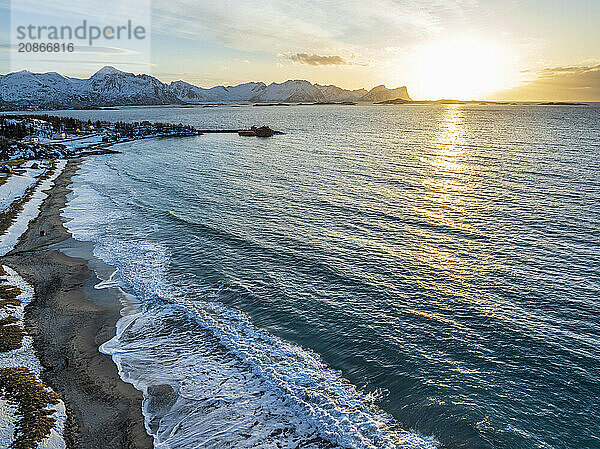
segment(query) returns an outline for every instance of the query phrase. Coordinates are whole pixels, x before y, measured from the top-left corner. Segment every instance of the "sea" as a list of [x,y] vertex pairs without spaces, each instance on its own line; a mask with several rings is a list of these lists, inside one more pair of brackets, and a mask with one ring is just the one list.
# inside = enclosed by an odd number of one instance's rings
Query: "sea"
[[286,134],[266,138],[242,137],[235,134],[206,134],[194,137],[145,139],[116,146],[120,153],[86,158],[75,176],[63,218],[75,239],[93,243],[95,256],[115,269],[96,288],[119,287],[133,306],[125,309],[115,337],[100,348],[117,363],[121,377],[145,393],[143,411],[156,448],[600,448],[600,106],[540,105],[307,105],[259,107],[245,105],[209,107],[136,107],[83,111],[56,111],[52,114],[95,120],[184,123],[201,129],[242,128],[265,124]]

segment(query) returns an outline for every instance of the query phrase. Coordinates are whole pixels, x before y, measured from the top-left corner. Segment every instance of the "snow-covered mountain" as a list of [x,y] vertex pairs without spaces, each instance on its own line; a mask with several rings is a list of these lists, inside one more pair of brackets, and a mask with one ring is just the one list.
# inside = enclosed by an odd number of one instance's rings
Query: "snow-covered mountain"
[[174,81],[169,86],[172,92],[182,101],[188,103],[209,103],[232,102],[244,102],[248,101],[252,98],[257,97],[264,91],[267,86],[263,82],[257,83],[253,82],[242,84],[235,86],[218,86],[207,89],[198,87],[183,81]]
[[325,97],[331,99],[336,99],[333,101],[360,101],[367,93],[367,89],[349,90],[343,89],[334,85],[322,86],[315,83],[315,87],[317,87]]
[[388,89],[383,85],[379,85],[370,90],[370,91],[360,99],[363,101],[373,102],[377,102],[384,101],[393,99],[412,100],[408,94],[406,86],[401,87],[394,89]]
[[145,105],[175,103],[182,103],[172,92],[167,85],[148,75],[137,75],[120,71],[108,66],[101,69],[88,79],[79,79],[65,77],[55,72],[43,73],[32,73],[28,71],[22,71],[0,76],[0,100],[5,107],[16,108],[37,108],[41,109],[129,105]]
[[137,104],[161,104],[178,103],[179,101],[175,94],[171,91],[168,85],[151,76],[142,74],[136,75],[120,71],[112,67],[106,66],[97,72],[84,83],[84,90],[93,96],[110,105]]
[[[182,81],[175,81],[169,85],[174,94],[181,100],[187,103],[250,102],[256,103],[271,102],[284,102],[288,103],[307,102],[336,102],[359,101],[373,101],[366,98],[370,93],[365,89],[347,90],[333,85],[323,86],[311,83],[305,80],[289,80],[282,83],[272,83],[268,85],[261,83],[247,83],[236,86],[219,86],[208,89],[201,88]],[[399,93],[403,99],[411,100],[405,87],[393,90],[382,88],[374,98],[385,97],[385,99],[396,99],[398,91],[403,90]],[[388,96],[384,95],[386,91],[391,93]]]
[[61,103],[60,104],[66,107],[73,105],[79,100],[74,92],[74,84],[68,79],[55,72],[51,72],[43,74],[36,74],[26,71],[21,71],[0,76],[0,98],[4,108],[10,108],[11,105],[43,107]]
[[406,87],[388,89],[384,86],[377,86],[368,92],[364,89],[354,90],[346,90],[333,85],[323,86],[303,80],[291,80],[281,83],[266,84],[261,82],[253,82],[232,86],[218,86],[208,89],[198,87],[183,81],[174,81],[168,85],[149,75],[128,73],[106,66],[87,79],[81,79],[65,77],[55,72],[43,73],[34,73],[24,71],[0,75],[0,109],[39,109],[74,108],[102,106],[175,104],[190,103],[194,104],[211,103],[250,102],[254,103],[271,102],[331,102],[362,101],[375,102],[400,98],[410,100]]

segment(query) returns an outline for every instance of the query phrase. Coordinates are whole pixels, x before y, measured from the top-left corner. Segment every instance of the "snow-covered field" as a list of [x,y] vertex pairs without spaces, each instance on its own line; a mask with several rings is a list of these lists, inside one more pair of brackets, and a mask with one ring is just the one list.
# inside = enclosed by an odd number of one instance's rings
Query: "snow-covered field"
[[42,137],[39,138],[39,142],[42,144],[61,144],[65,145],[69,149],[78,149],[88,147],[87,146],[101,143],[104,136],[104,134],[98,133],[94,133],[80,137],[61,139],[54,139]]
[[[26,367],[40,379],[41,365],[35,354],[33,347],[33,339],[29,336],[24,336],[21,348],[1,354],[0,359],[0,368],[19,366]],[[24,315],[24,308],[31,300],[33,296],[33,288],[10,267],[3,266],[8,275],[6,277],[8,284],[19,287],[22,292],[18,298],[21,302],[21,306],[0,309],[0,318],[11,316],[16,317],[22,326]],[[52,416],[56,419],[56,423],[49,436],[38,445],[38,449],[62,449],[66,447],[63,437],[64,426],[66,419],[66,412],[64,403],[60,400],[57,405],[51,407],[55,410]],[[8,448],[14,439],[14,424],[16,407],[11,405],[4,400],[0,400],[0,448]]]
[[38,161],[30,161],[24,169],[26,173],[20,174],[14,173],[8,177],[7,181],[4,184],[0,185],[0,212],[7,210],[13,201],[23,195],[27,188],[34,184],[39,176],[45,172],[44,168],[35,169],[31,168],[32,164]]
[[79,149],[88,147],[89,145],[93,145],[98,144],[102,142],[103,134],[94,134],[85,137],[68,141],[58,142],[65,144],[68,149]]
[[[4,255],[10,251],[16,244],[19,238],[26,230],[31,220],[39,214],[41,204],[48,195],[44,191],[49,189],[53,184],[55,180],[63,170],[66,164],[66,160],[61,160],[57,162],[57,167],[54,173],[49,178],[45,180],[38,186],[30,200],[25,204],[23,209],[17,218],[7,230],[4,234],[0,236],[0,255]],[[9,179],[7,183],[11,181]]]

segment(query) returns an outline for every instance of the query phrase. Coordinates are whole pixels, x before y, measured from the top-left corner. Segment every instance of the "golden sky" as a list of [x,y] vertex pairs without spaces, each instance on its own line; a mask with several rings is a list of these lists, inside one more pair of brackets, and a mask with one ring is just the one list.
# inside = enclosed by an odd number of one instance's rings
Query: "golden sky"
[[[116,48],[91,51],[83,64],[65,64],[37,61],[20,68],[36,71],[56,71],[65,75],[86,77],[105,65],[113,65],[123,70],[151,74],[166,82],[180,79],[205,87],[237,84],[250,81],[281,82],[290,79],[304,79],[321,84],[333,84],[346,88],[369,88],[381,84],[391,87],[406,85],[413,99],[436,99],[440,98],[577,101],[600,101],[600,1],[596,0],[342,0],[271,0],[237,1],[155,0],[149,4],[151,20],[151,57],[137,58]],[[59,11],[62,17],[90,14],[87,10],[68,0],[53,0],[53,11]],[[17,8],[25,14],[40,13],[39,1],[19,0],[4,8]]]

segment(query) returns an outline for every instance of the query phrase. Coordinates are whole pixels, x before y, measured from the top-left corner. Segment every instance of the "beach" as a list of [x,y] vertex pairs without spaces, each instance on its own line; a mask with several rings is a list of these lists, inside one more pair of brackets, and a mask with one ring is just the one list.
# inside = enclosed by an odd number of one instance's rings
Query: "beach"
[[[119,152],[72,160],[32,160],[9,176],[0,188],[14,224],[0,239],[0,262],[8,273],[4,286],[20,286],[22,307],[12,315],[28,334],[23,340],[32,372],[64,401],[53,430],[63,444],[38,449],[77,447],[243,448],[368,449],[499,448],[594,448],[599,407],[588,408],[598,396],[598,238],[599,220],[597,107],[444,105],[324,107],[308,106],[283,108],[143,108],[55,112],[85,120],[134,123],[146,120],[190,124],[197,129],[265,122],[287,133],[262,140],[226,133],[132,141],[118,145]],[[4,447],[3,430],[19,422],[16,413],[0,421],[0,447]],[[0,366],[22,366],[21,361],[2,354]]]
[[[57,392],[66,405],[68,417],[63,436],[68,447],[81,448],[120,447],[127,448],[152,448],[152,439],[145,430],[142,412],[142,393],[120,379],[117,369],[110,357],[99,352],[99,346],[114,336],[116,323],[122,308],[117,291],[113,289],[101,289],[101,305],[94,303],[85,292],[94,277],[85,258],[68,256],[56,248],[59,243],[69,243],[70,235],[63,225],[60,214],[65,205],[71,178],[78,168],[79,160],[69,160],[41,207],[39,215],[32,221],[14,249],[0,259],[0,263],[14,268],[34,289],[34,300],[25,308],[25,326],[28,334],[33,337],[34,347],[43,368],[41,376],[43,382]],[[67,358],[67,368],[60,365]]]

